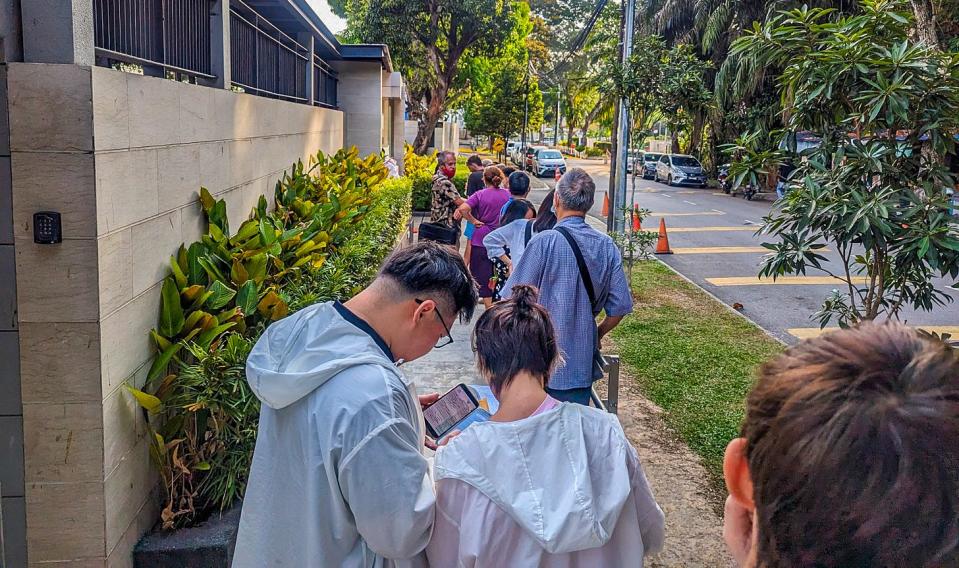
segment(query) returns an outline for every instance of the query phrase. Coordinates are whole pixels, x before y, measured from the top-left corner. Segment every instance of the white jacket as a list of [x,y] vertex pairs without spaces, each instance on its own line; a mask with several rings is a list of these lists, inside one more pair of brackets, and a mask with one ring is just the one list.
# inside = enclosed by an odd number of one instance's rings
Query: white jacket
[[[532,224],[535,220],[518,219],[494,230],[484,237],[483,242],[484,246],[487,250],[487,255],[491,260],[503,256],[508,247],[511,261],[514,266],[518,265],[526,247],[525,233],[527,225]],[[530,235],[535,236],[536,232]]]
[[513,423],[476,423],[436,453],[434,473],[437,479],[437,511],[433,537],[426,552],[432,567],[615,567],[642,566],[644,555],[661,550],[664,537],[664,516],[653,497],[637,455],[614,416],[596,409],[565,403],[555,409]]
[[427,460],[423,457],[424,426],[414,388],[396,368],[386,346],[378,344],[370,328],[340,305],[327,303],[311,306],[270,326],[254,347],[247,361],[247,380],[262,403],[258,434],[249,483],[246,489],[233,563],[233,568],[316,567],[377,567],[394,565],[390,559],[406,559],[419,555],[428,543],[433,525],[435,498]]

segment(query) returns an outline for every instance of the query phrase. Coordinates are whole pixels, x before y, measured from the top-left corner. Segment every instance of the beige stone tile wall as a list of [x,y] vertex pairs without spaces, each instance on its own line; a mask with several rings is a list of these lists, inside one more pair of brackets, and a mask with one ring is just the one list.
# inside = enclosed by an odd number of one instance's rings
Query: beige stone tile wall
[[383,76],[382,68],[379,62],[365,62],[363,63],[350,63],[348,67],[341,65],[338,69],[340,75],[337,90],[338,106],[345,112],[345,140],[347,145],[356,145],[362,155],[380,152],[382,124],[381,108]]
[[[262,194],[272,198],[274,184],[293,162],[319,150],[335,151],[344,145],[344,113],[106,69],[64,65],[12,64],[8,73],[11,155],[24,418],[25,470],[29,560],[31,565],[129,566],[132,546],[156,519],[156,501],[150,497],[158,479],[149,462],[144,417],[122,385],[143,383],[152,355],[148,332],[157,322],[159,290],[169,258],[181,243],[196,240],[206,226],[196,198],[201,184],[227,203],[232,227],[237,228]],[[43,208],[62,212],[64,241],[61,245],[35,245],[32,240],[32,213]]]
[[[113,565],[123,560],[151,517],[143,511],[155,515],[148,498],[157,478],[149,465],[143,419],[123,387],[124,383],[142,384],[153,354],[147,331],[156,325],[160,286],[167,273],[168,260],[181,243],[196,241],[206,226],[197,199],[200,186],[206,186],[215,197],[226,199],[232,228],[245,219],[261,194],[271,198],[275,182],[293,162],[319,150],[335,151],[343,145],[343,113],[100,68],[92,69],[92,81],[96,176],[98,256],[100,291],[100,343],[102,367],[103,473],[107,511],[105,526],[106,551]],[[127,128],[115,123],[126,119]]]
[[[27,526],[27,554],[31,565],[59,561],[96,564],[105,558],[105,505],[102,469],[103,443],[102,395],[100,385],[99,312],[100,288],[98,279],[91,77],[89,70],[78,66],[9,64],[7,81],[11,139],[11,161],[18,314],[21,337],[20,359],[24,425],[25,495]],[[61,211],[65,240],[59,245],[34,245],[32,238],[32,214],[39,210]]]

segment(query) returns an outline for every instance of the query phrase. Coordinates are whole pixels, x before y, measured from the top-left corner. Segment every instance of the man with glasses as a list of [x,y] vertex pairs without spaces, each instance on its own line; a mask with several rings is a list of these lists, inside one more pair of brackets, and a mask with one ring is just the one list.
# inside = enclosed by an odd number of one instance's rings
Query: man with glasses
[[477,300],[477,289],[463,261],[451,248],[433,243],[421,243],[398,251],[387,260],[373,284],[345,303],[333,302],[310,306],[270,326],[254,347],[247,361],[247,380],[261,403],[259,431],[234,554],[233,568],[273,566],[386,566],[402,560],[419,561],[432,533],[434,492],[423,451],[425,436],[421,406],[436,401],[437,395],[417,397],[413,386],[396,367],[452,342],[448,322],[471,319]]

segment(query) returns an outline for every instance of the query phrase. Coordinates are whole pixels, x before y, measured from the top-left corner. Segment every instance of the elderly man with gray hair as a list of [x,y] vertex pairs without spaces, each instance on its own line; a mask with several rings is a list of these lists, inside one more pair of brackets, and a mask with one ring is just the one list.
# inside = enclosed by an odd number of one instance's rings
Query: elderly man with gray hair
[[431,225],[438,225],[444,228],[438,233],[431,229],[428,234],[427,227],[421,227],[420,240],[436,240],[453,246],[458,249],[461,230],[460,225],[460,217],[456,210],[464,201],[452,180],[456,173],[456,157],[454,153],[449,151],[440,151],[437,156],[437,166],[432,181],[431,210]]
[[[632,298],[624,272],[620,252],[609,236],[592,228],[586,223],[585,216],[594,203],[595,184],[588,174],[580,168],[572,168],[557,183],[554,199],[557,222],[554,230],[541,232],[532,238],[504,288],[504,297],[509,297],[514,285],[531,284],[540,289],[540,302],[550,311],[566,363],[551,377],[547,390],[555,399],[589,405],[591,384],[603,375],[598,356],[602,339],[632,311]],[[597,328],[595,318],[603,310],[607,316]]]

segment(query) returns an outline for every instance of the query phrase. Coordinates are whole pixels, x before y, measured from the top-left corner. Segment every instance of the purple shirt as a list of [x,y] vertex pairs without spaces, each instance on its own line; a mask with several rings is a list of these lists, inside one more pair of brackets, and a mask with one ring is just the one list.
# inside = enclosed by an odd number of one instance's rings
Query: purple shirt
[[483,238],[499,226],[500,212],[505,203],[509,201],[511,194],[507,189],[497,188],[486,188],[469,196],[466,202],[470,207],[473,216],[485,225],[476,228],[470,242],[475,246],[483,247]]

